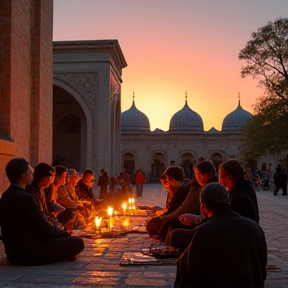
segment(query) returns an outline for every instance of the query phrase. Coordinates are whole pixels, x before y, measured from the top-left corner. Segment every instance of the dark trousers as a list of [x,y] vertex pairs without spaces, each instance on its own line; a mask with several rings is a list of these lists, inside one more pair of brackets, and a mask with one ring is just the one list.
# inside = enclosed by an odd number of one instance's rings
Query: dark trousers
[[27,255],[23,254],[24,255],[11,255],[7,257],[9,261],[13,264],[20,265],[40,265],[53,263],[61,261],[66,260],[79,254],[84,248],[84,244],[83,240],[79,237],[71,236],[66,236],[61,238],[49,239],[46,241],[41,242],[36,245],[32,251],[27,252]]
[[282,187],[283,193],[283,195],[287,195],[287,186],[286,185],[280,186],[282,185],[276,185],[275,191],[274,194],[275,196]]
[[187,226],[181,223],[178,219],[178,217],[177,217],[164,221],[160,229],[157,236],[161,239],[161,242],[164,242],[168,234],[173,230],[179,228],[187,228]]

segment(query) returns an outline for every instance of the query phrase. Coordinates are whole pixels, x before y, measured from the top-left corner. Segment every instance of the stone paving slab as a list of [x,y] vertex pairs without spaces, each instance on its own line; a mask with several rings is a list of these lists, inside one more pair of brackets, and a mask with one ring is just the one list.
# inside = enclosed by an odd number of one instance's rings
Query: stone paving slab
[[[119,265],[121,257],[123,252],[135,252],[148,247],[155,242],[145,234],[134,233],[120,238],[98,239],[92,239],[84,238],[85,244],[85,250],[78,256],[76,261],[66,261],[48,265],[38,266],[18,266],[12,265],[6,260],[3,243],[0,240],[0,288],[34,288],[38,287],[42,288],[59,287],[63,288],[94,287],[135,287],[139,288],[144,287],[173,287],[174,281],[176,274],[176,265],[158,265],[124,266]],[[266,191],[257,192],[260,212],[260,224],[265,233],[268,249],[268,265],[274,265],[281,270],[277,271],[268,271],[265,288],[279,288],[288,287],[288,223],[288,197],[279,195],[274,196],[272,192]],[[145,184],[144,189],[143,198],[137,199],[137,205],[157,205],[163,207],[166,199],[166,195],[160,184]]]

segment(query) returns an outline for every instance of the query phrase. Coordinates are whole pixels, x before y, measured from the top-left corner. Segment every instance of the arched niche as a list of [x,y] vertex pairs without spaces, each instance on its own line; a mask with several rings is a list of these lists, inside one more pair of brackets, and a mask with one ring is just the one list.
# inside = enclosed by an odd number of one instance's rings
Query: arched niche
[[123,165],[122,164],[123,170],[123,172],[125,172],[129,174],[134,174],[135,170],[135,156],[134,154],[130,152],[125,152],[122,157],[122,161]]
[[165,171],[166,167],[165,168],[166,158],[163,152],[153,152],[155,153],[151,154],[151,171],[149,176],[150,180],[154,181],[159,179],[159,176]]
[[222,156],[220,153],[213,153],[211,156],[211,160],[213,163],[216,169],[217,172],[218,170],[218,169],[220,165],[224,160],[223,154]]
[[56,128],[54,132],[53,143],[53,151],[55,156],[53,165],[59,164],[63,165],[68,168],[73,168],[79,171],[80,167],[81,149],[81,118],[74,113],[70,112],[62,117],[56,124]]
[[183,169],[184,173],[184,178],[188,179],[192,179],[194,178],[193,163],[194,158],[192,154],[188,152],[184,153],[183,153],[181,157],[181,165]]

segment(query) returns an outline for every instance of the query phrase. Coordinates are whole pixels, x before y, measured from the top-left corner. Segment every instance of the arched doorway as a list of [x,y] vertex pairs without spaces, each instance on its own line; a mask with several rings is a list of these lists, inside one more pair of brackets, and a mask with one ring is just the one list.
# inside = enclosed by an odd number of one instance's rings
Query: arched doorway
[[55,144],[53,147],[55,156],[53,165],[59,164],[63,165],[68,168],[73,168],[79,171],[80,166],[81,134],[81,119],[75,114],[70,112],[61,119],[60,119],[56,125],[56,131],[54,131],[54,137],[53,141]]
[[81,173],[86,169],[86,150],[87,128],[87,121],[83,110],[78,102],[71,94],[60,87],[54,85],[53,88],[53,164],[59,164],[63,165],[67,168],[73,168],[77,170]]
[[132,153],[128,152],[123,155],[123,169],[124,171],[122,172],[125,172],[131,175],[132,174],[134,174],[135,170],[135,157]]
[[158,180],[160,175],[165,171],[165,158],[164,154],[160,152],[157,152],[153,154],[151,164],[150,180],[155,181],[153,180]]
[[184,178],[188,179],[192,179],[194,178],[193,165],[193,155],[190,153],[184,153],[181,157],[182,167],[184,171]]
[[224,160],[223,156],[219,153],[215,153],[211,155],[211,160],[213,163],[216,169],[216,172],[218,172],[218,169],[220,165],[223,161]]

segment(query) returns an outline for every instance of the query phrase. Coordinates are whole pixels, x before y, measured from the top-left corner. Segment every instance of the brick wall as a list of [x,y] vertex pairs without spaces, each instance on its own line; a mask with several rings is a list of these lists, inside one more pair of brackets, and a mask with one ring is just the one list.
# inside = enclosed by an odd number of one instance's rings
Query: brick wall
[[15,156],[24,157],[34,166],[39,162],[44,161],[50,163],[52,159],[52,32],[53,10],[53,0],[37,1],[39,0],[1,0],[0,12],[0,108],[0,195],[6,187],[5,178],[5,167],[8,161]]

